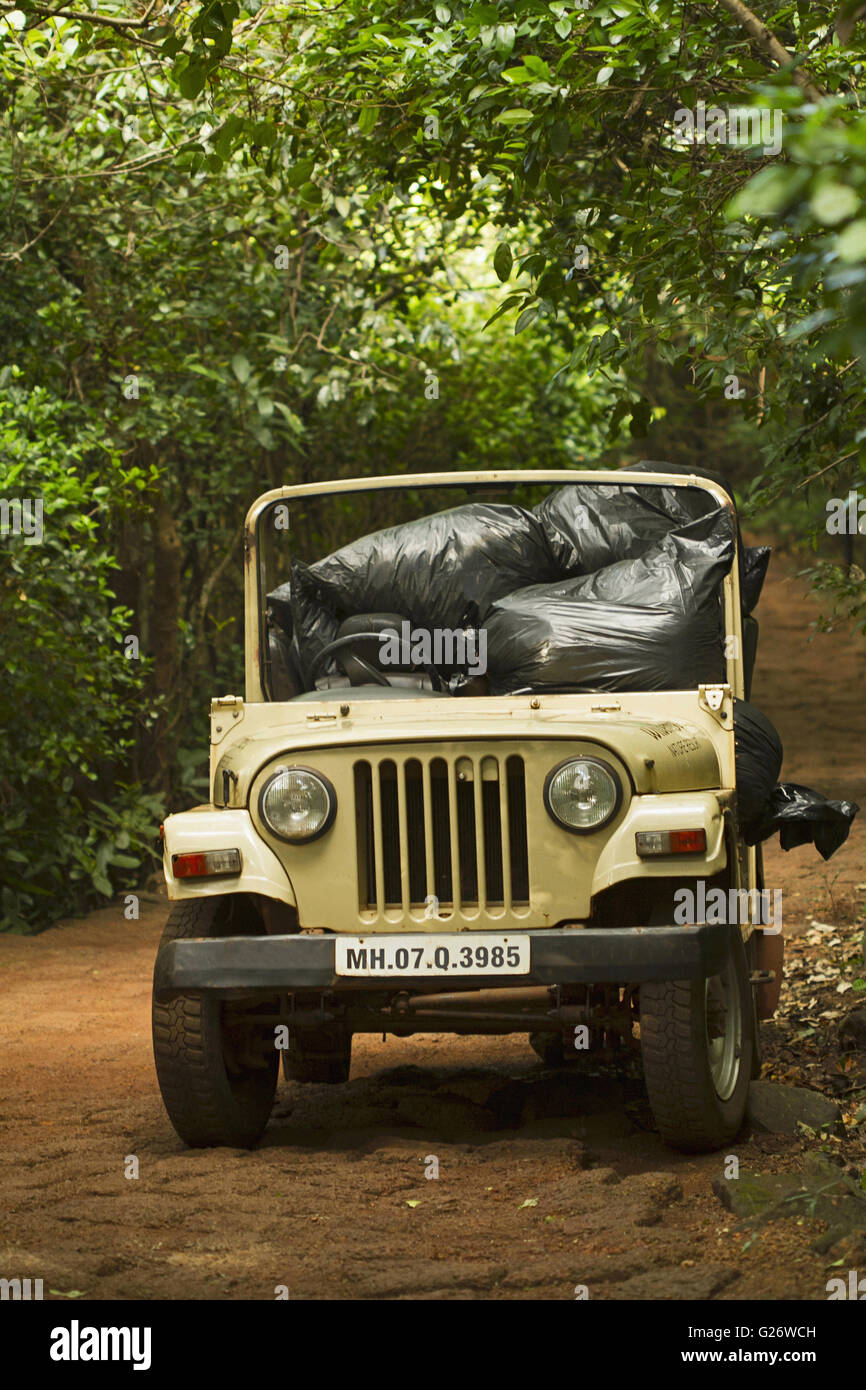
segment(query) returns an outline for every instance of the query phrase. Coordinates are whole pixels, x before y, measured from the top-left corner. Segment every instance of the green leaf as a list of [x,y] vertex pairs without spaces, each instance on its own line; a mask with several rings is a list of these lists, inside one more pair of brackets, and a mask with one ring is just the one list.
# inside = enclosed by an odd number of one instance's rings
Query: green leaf
[[201,60],[192,58],[179,73],[176,66],[175,70],[177,84],[182,95],[188,99],[193,99],[199,95],[204,88],[207,78],[207,67]]
[[139,858],[124,854],[115,853],[110,856],[110,862],[116,866],[128,868],[138,868],[141,862]]
[[495,119],[496,123],[500,123],[508,125],[515,125],[524,124],[533,119],[533,114],[529,109],[518,107],[501,111]]
[[525,66],[521,65],[506,69],[502,72],[502,77],[515,84],[532,82],[533,78],[533,73]]
[[850,224],[839,235],[836,241],[836,250],[840,259],[848,263],[852,263],[866,259],[866,218],[862,218]]
[[841,184],[833,182],[824,184],[813,193],[809,204],[817,219],[825,225],[835,225],[856,213],[860,207],[860,200],[853,189]]
[[287,185],[291,188],[297,188],[309,181],[316,163],[315,158],[310,157],[299,160],[289,168],[285,176]]
[[536,54],[523,54],[523,61],[525,66],[532,72],[534,76],[545,81],[550,80],[551,74],[548,64]]
[[514,333],[518,334],[531,325],[537,317],[539,311],[538,306],[533,304],[524,309],[518,318],[515,324]]
[[829,308],[824,308],[814,312],[799,322],[791,326],[784,335],[786,341],[795,341],[808,336],[818,328],[832,321],[836,316],[836,311]]
[[231,367],[238,382],[243,385],[249,380],[251,373],[251,369],[249,361],[243,354],[235,354],[231,360]]
[[513,256],[509,246],[506,242],[501,242],[497,247],[494,256],[494,269],[500,281],[505,283],[509,278],[513,264]]
[[607,85],[615,70],[612,66],[603,66],[596,75],[596,85]]
[[561,188],[558,181],[549,169],[545,175],[545,185],[548,193],[553,203],[558,206],[562,206],[563,202],[563,196]]
[[374,129],[378,120],[379,108],[376,104],[363,107],[359,115],[358,122],[359,131],[363,134],[368,134]]
[[570,127],[566,121],[557,121],[551,128],[549,138],[549,146],[552,153],[558,157],[562,157],[568,152],[571,135]]
[[522,302],[524,296],[521,294],[514,294],[507,297],[491,317],[485,323],[482,327],[486,328],[518,303]]
[[727,210],[727,217],[732,220],[745,215],[768,217],[778,214],[795,201],[809,179],[808,171],[787,165],[774,165],[763,169],[731,200]]

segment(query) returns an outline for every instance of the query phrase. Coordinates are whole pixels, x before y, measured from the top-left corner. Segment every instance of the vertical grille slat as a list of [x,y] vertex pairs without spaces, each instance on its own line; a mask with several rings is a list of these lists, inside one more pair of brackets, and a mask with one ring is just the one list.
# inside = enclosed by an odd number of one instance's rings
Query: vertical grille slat
[[434,814],[432,784],[431,761],[425,761],[422,768],[423,839],[424,857],[424,892],[425,902],[428,896],[438,897],[435,844],[434,833]]
[[513,901],[523,903],[529,903],[529,872],[526,811],[526,791],[523,759],[517,755],[511,755],[506,762],[508,793],[508,831],[511,850],[511,881]]
[[506,911],[529,902],[529,872],[526,817],[525,767],[522,756],[479,751],[451,756],[411,753],[406,757],[391,752],[380,759],[373,753],[354,765],[359,908],[378,914],[422,916],[427,896],[436,896],[441,917],[466,909],[472,914],[489,908]]
[[408,766],[404,762],[397,769],[398,819],[399,890],[398,899],[404,913],[408,912],[410,904],[410,875],[409,838],[407,808],[407,794]]
[[465,900],[463,886],[464,873],[462,848],[460,842],[458,787],[455,763],[447,763],[448,809],[448,826],[450,846],[450,857],[452,888],[452,900],[455,908],[462,907]]
[[374,883],[375,889],[375,900],[374,904],[379,912],[383,910],[385,902],[385,880],[383,842],[383,822],[379,770],[371,771],[371,790],[373,842],[375,873]]
[[405,781],[406,831],[408,862],[408,904],[423,902],[427,892],[426,885],[427,877],[426,828],[427,818],[426,801],[421,764],[418,759],[409,759],[404,766]]
[[452,871],[452,849],[448,767],[444,759],[436,757],[430,761],[433,827],[433,851],[435,874],[433,893],[441,903],[451,902],[453,898]]
[[475,860],[477,876],[477,891],[476,902],[486,905],[488,900],[487,891],[487,877],[484,802],[483,795],[483,759],[473,759],[473,809],[475,848]]
[[503,901],[506,911],[511,908],[513,901],[513,886],[509,815],[507,761],[504,769],[500,764],[498,785],[499,807],[499,820],[502,854],[502,869]]

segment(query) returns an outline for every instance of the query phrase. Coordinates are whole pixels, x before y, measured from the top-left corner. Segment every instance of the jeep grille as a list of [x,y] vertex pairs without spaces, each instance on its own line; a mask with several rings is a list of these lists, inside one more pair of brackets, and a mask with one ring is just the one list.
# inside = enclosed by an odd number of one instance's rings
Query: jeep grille
[[437,898],[439,917],[448,916],[448,908],[527,905],[529,889],[524,762],[516,753],[502,758],[489,754],[400,758],[389,751],[388,757],[363,759],[355,764],[355,779],[359,900],[361,910],[422,908],[431,897]]

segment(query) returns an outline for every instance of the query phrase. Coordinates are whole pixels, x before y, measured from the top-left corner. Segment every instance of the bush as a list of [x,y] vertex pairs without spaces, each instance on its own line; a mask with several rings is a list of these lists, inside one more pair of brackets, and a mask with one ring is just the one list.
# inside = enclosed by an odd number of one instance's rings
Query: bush
[[134,495],[143,480],[102,449],[95,427],[83,423],[75,433],[72,447],[65,436],[62,405],[40,390],[25,392],[11,385],[0,393],[0,498],[4,501],[0,542],[0,629],[3,635],[4,678],[0,690],[0,721],[5,745],[0,781],[5,847],[0,868],[0,929],[21,931],[38,927],[139,882],[152,861],[161,804],[133,781],[115,784],[117,772],[126,767],[142,705],[143,662],[128,660],[123,651],[130,613],[118,605],[110,585],[115,564],[104,538],[109,505],[114,513],[126,494]]

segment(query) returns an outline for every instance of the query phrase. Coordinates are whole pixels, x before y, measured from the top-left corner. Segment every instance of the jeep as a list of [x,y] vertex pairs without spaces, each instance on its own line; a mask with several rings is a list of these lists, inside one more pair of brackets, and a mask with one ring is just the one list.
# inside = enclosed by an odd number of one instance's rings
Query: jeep
[[[746,844],[738,816],[734,712],[749,687],[755,644],[744,631],[738,530],[733,500],[719,481],[658,465],[645,470],[518,470],[371,477],[277,488],[257,498],[245,524],[245,694],[214,697],[210,707],[210,801],[167,818],[161,833],[170,913],[154,970],[153,1035],[157,1074],[168,1117],[186,1145],[253,1146],[271,1114],[279,1072],[294,1082],[341,1083],[349,1077],[353,1034],[523,1034],[547,1065],[566,1066],[597,1049],[639,1050],[652,1116],[665,1143],[688,1152],[729,1145],[743,1123],[750,1078],[759,1072],[758,1018],[772,1015],[778,991],[778,934],[755,911],[762,887],[759,850]],[[344,533],[435,512],[439,549],[399,565],[422,606],[426,584],[465,582],[467,615],[457,625],[473,639],[492,611],[448,526],[455,505],[505,497],[521,508],[574,483],[598,490],[601,516],[613,485],[675,499],[696,496],[729,519],[732,556],[715,594],[718,670],[679,689],[677,677],[637,690],[634,678],[553,690],[543,680],[550,644],[536,644],[536,678],[523,685],[479,673],[478,640],[463,643],[472,671],[454,669],[455,642],[412,649],[406,638],[426,626],[398,593],[384,611],[367,611],[370,573],[300,563],[300,551],[318,555]],[[703,904],[708,887],[749,905],[735,922],[687,920],[675,909],[685,887]],[[642,637],[655,609],[623,608],[619,643]],[[334,574],[344,576],[351,609],[327,602]],[[454,604],[442,608],[440,629],[454,631]],[[495,518],[515,511],[494,502]]]

